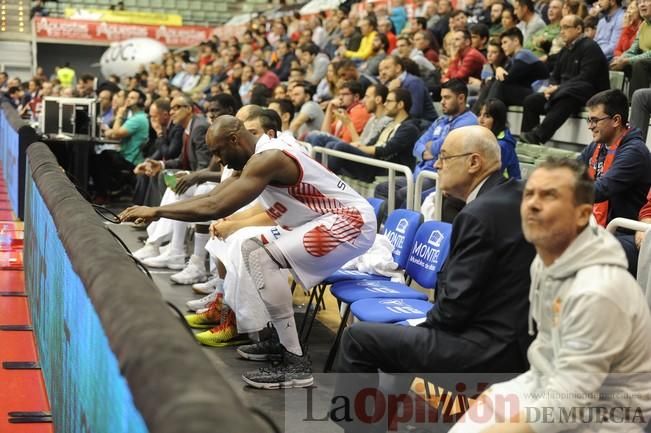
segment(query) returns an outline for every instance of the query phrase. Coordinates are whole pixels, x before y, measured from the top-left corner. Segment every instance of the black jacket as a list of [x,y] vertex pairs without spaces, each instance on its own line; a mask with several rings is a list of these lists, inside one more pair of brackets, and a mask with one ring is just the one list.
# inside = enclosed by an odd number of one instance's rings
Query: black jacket
[[166,160],[178,158],[182,147],[184,128],[179,125],[171,124],[166,130],[165,134],[161,137],[157,137],[154,142],[154,152],[150,157],[150,159],[157,160]]
[[407,166],[412,167],[415,162],[412,153],[414,144],[418,139],[420,135],[420,130],[417,121],[408,117],[402,122],[393,135],[388,139],[383,146],[375,146],[375,158]]
[[[535,255],[534,247],[525,241],[521,228],[520,207],[522,195],[522,183],[514,179],[506,179],[497,171],[489,177],[481,188],[477,198],[462,209],[453,221],[450,254],[439,276],[435,306],[428,313],[426,326],[438,329],[476,343],[487,348],[483,353],[472,354],[488,364],[504,362],[508,372],[508,365],[521,365],[526,359],[526,350],[531,340],[527,333],[527,321],[529,305],[528,296],[530,284],[529,267]],[[521,360],[501,359],[499,355],[509,351],[515,347],[521,355]],[[452,347],[440,350],[456,350]]]
[[[651,156],[638,128],[631,128],[626,134],[617,150],[612,164],[608,171],[595,180],[595,202],[609,201],[608,222],[617,217],[627,218],[637,220],[640,208],[647,202],[646,197],[651,185]],[[594,141],[581,152],[579,159],[588,165],[597,145]]]
[[550,84],[560,85],[557,91],[553,93],[550,102],[566,97],[572,97],[581,101],[585,102],[596,93],[603,90],[609,89],[610,85],[608,67],[608,62],[603,52],[597,43],[586,37],[582,37],[570,46],[562,49],[550,78]]

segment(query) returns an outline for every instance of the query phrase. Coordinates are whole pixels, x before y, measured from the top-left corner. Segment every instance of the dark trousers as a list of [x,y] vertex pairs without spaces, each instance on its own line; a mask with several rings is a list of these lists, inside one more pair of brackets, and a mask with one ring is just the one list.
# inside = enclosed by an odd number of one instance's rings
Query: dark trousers
[[164,181],[164,176],[162,172],[157,175],[158,176],[151,177],[144,175],[136,175],[136,182],[134,190],[134,197],[133,201],[135,205],[156,206],[160,205],[161,200],[165,192],[166,188]]
[[495,81],[490,87],[487,98],[495,98],[501,100],[507,107],[513,105],[522,105],[524,99],[533,93],[533,91],[530,86],[522,86],[509,84],[499,81]]
[[629,89],[629,101],[632,97],[634,92],[639,89],[648,88],[651,83],[651,59],[646,59],[634,63],[625,68],[625,74],[630,78]]
[[631,274],[635,277],[637,276],[637,268],[638,262],[639,252],[635,244],[635,239],[634,235],[625,234],[617,232],[615,236],[622,246],[626,255],[628,262],[628,269]]
[[103,196],[108,195],[110,191],[124,188],[125,186],[132,185],[135,181],[135,176],[133,172],[135,165],[128,161],[118,152],[114,150],[105,150],[98,155],[94,155],[91,159],[91,172],[94,182],[95,194]]
[[[523,118],[521,128],[522,132],[531,132],[542,143],[547,142],[569,117],[578,112],[584,106],[585,101],[570,97],[559,98],[549,102],[542,93],[536,93],[528,96],[524,99],[523,108]],[[539,116],[544,114],[545,118],[541,124],[539,121]]]
[[[496,340],[486,344],[480,344],[447,332],[426,327],[412,327],[389,324],[357,323],[344,331],[334,369],[338,373],[333,401],[332,415],[335,419],[338,396],[347,396],[352,402],[355,398],[362,389],[377,389],[379,381],[378,369],[385,373],[402,373],[394,378],[390,392],[395,395],[406,394],[414,376],[428,378],[438,385],[450,390],[458,389],[459,373],[490,373],[480,376],[483,382],[495,383],[513,377],[528,368],[523,352],[517,343],[506,345]],[[391,414],[384,419],[372,424],[354,418],[350,421],[342,420],[338,422],[347,432],[357,432],[386,431]],[[473,396],[482,392],[469,383],[466,395]]]

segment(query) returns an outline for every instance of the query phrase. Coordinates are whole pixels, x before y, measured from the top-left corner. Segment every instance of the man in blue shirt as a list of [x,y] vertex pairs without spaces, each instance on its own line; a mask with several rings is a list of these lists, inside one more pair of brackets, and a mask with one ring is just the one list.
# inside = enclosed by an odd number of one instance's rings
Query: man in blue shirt
[[412,99],[412,105],[409,113],[411,117],[431,121],[437,117],[436,109],[435,111],[430,94],[424,81],[420,78],[407,72],[402,60],[396,56],[388,56],[379,64],[379,77],[381,82],[388,87],[390,91],[398,88],[402,88],[410,92]]
[[[468,92],[467,85],[459,79],[452,79],[442,85],[441,96],[441,106],[443,115],[436,119],[415,144],[412,153],[417,162],[414,171],[414,180],[421,171],[436,171],[434,164],[438,157],[443,142],[450,131],[463,126],[477,125],[477,117],[465,106]],[[403,178],[397,178],[396,183],[396,195],[395,204],[397,208],[405,207],[407,196],[407,181]],[[387,199],[388,195],[388,181],[377,186],[375,192],[376,197]],[[436,182],[426,178],[422,186],[425,190],[433,188]],[[424,191],[425,196],[430,191]]]
[[621,0],[599,0],[598,4],[602,15],[598,22],[596,33],[594,39],[600,47],[609,61],[614,57],[614,50],[619,40],[623,28],[624,10],[621,6]]

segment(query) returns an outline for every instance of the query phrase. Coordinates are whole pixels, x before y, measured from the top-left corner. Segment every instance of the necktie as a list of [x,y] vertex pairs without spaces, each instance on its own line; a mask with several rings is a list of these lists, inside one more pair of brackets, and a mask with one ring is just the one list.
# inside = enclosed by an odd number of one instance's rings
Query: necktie
[[188,132],[184,130],[183,139],[183,143],[181,155],[181,165],[182,169],[186,170],[190,170],[189,161],[189,146],[190,136]]

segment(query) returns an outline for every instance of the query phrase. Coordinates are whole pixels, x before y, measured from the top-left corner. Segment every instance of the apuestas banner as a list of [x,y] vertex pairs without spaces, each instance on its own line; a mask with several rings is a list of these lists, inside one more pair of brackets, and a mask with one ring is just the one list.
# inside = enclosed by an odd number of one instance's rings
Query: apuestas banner
[[203,41],[209,40],[214,33],[214,29],[210,27],[194,26],[137,25],[120,23],[111,23],[80,20],[71,20],[62,18],[34,17],[37,41],[42,42],[52,41],[74,43],[95,43],[99,45],[107,45],[111,43],[133,38],[151,38],[157,40],[169,47],[183,47],[196,45]]
[[183,24],[182,20],[182,16],[175,14],[155,13],[132,11],[117,11],[89,8],[65,8],[65,17],[69,19],[118,23],[136,24],[181,26]]

